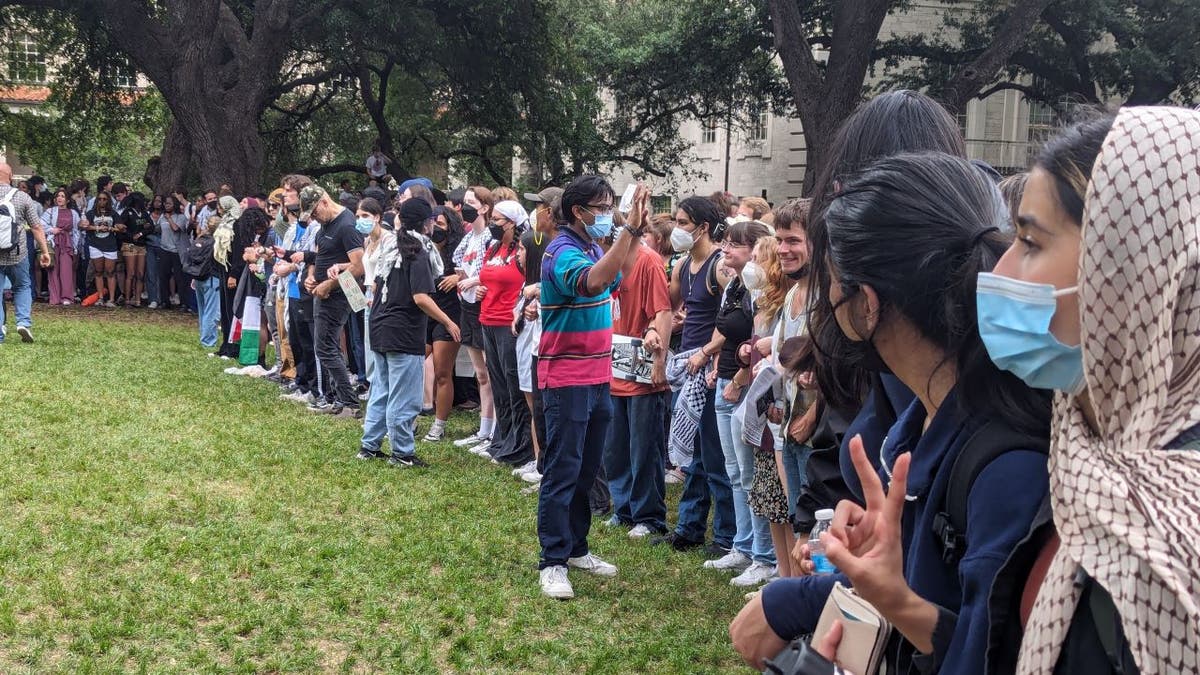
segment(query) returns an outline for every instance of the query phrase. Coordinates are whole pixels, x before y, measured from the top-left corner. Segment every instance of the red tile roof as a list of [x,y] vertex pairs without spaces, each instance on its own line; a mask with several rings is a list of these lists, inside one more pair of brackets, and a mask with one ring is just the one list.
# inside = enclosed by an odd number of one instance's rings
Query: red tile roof
[[48,98],[50,94],[50,87],[42,86],[31,86],[15,85],[17,86],[0,87],[0,102],[13,103],[44,103]]

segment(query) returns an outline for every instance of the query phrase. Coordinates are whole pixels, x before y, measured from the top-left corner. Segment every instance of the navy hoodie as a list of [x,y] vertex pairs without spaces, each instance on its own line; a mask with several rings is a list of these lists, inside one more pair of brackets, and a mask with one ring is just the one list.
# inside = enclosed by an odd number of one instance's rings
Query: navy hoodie
[[[895,422],[876,460],[881,463],[880,476],[885,485],[890,481],[890,469],[899,453],[912,452],[903,522],[904,575],[914,592],[942,609],[934,637],[934,653],[913,663],[913,648],[905,642],[888,659],[898,666],[898,672],[937,670],[946,673],[979,673],[984,671],[984,656],[988,642],[988,598],[994,577],[1014,548],[1025,537],[1049,487],[1045,454],[1032,449],[1007,451],[988,465],[978,476],[969,495],[967,545],[965,555],[957,567],[942,562],[942,548],[933,533],[933,519],[944,501],[954,460],[972,433],[988,419],[984,415],[968,416],[957,402],[957,388],[948,395],[925,433],[921,434],[927,413],[919,400],[914,400]],[[813,631],[835,579],[850,583],[841,575],[781,579],[765,587],[762,604],[769,624],[778,635],[788,640]]]

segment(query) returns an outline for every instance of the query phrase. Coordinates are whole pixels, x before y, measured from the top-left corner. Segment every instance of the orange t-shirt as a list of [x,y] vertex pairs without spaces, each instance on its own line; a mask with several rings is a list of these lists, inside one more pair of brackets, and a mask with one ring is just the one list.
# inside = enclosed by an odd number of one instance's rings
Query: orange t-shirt
[[[664,264],[660,254],[643,244],[638,250],[638,255],[630,274],[622,278],[615,299],[613,334],[640,338],[651,324],[657,313],[671,308],[668,280],[664,272]],[[660,392],[669,390],[669,385],[657,386],[613,378],[610,387],[610,395],[627,397]],[[670,335],[663,335],[664,343],[670,339]]]

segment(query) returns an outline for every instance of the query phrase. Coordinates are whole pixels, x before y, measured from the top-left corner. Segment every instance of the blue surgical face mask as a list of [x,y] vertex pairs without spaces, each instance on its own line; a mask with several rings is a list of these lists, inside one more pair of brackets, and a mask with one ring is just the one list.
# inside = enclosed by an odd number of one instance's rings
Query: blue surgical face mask
[[375,223],[373,219],[365,218],[360,218],[356,220],[356,228],[358,232],[365,235],[370,233],[375,228]]
[[1052,389],[1072,394],[1082,391],[1084,380],[1081,346],[1065,346],[1050,331],[1050,322],[1056,310],[1058,297],[1075,293],[1078,287],[1056,290],[1052,285],[1031,283],[989,273],[980,273],[977,284],[977,303],[978,325],[982,340],[992,360],[999,368],[1013,373],[1031,387],[1041,389]]
[[613,213],[606,213],[596,214],[593,225],[586,225],[585,229],[589,236],[595,239],[601,239],[607,237],[612,232],[614,224]]

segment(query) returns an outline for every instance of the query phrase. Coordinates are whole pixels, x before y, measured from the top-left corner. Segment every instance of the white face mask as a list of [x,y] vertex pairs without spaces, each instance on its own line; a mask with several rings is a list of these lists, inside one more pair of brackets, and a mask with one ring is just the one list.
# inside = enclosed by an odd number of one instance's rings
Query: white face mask
[[754,262],[750,261],[744,267],[741,273],[742,280],[744,287],[752,291],[761,290],[766,284],[765,272]]
[[677,226],[672,230],[670,239],[673,250],[679,253],[690,251],[694,244],[694,239],[692,235],[685,230]]

